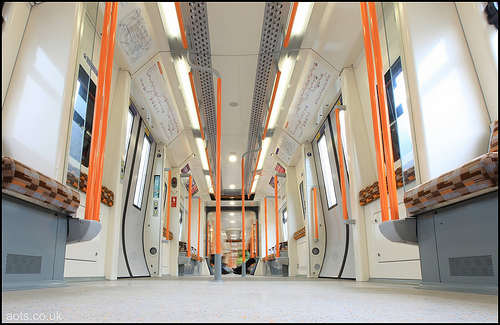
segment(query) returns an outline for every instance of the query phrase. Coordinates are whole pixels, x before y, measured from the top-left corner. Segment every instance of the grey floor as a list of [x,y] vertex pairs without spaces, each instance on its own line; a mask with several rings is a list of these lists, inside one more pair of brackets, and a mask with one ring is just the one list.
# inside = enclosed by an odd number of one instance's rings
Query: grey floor
[[414,284],[385,283],[377,282],[358,282],[351,280],[294,278],[284,278],[273,276],[248,276],[224,275],[221,282],[213,282],[213,276],[195,276],[127,279],[75,282],[69,282],[67,287],[2,292],[2,322],[19,321],[36,321],[43,318],[47,321],[74,322],[226,322],[232,323],[247,322],[457,322],[487,322],[498,323],[498,295],[492,295],[417,289]]

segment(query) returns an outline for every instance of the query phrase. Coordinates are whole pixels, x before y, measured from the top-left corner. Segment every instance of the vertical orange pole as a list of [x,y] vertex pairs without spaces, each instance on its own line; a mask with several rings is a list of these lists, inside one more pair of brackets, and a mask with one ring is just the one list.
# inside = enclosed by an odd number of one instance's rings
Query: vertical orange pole
[[171,201],[170,203],[171,197],[171,170],[168,170],[168,178],[167,197],[167,211],[166,230],[166,239],[169,240],[169,233],[170,217],[170,213]]
[[210,227],[208,219],[206,222],[206,257],[209,258],[210,258],[210,252],[209,239]]
[[[383,69],[377,18],[375,3],[370,1],[368,4],[369,8],[371,28],[371,31],[373,39],[373,45],[378,89],[379,107],[382,127],[385,158],[387,173],[389,196],[391,220],[395,220],[399,219],[397,194],[396,185],[396,179],[394,167],[394,161],[392,147],[392,142],[387,109],[385,83],[383,75]],[[387,196],[386,188],[379,188],[380,195]]]
[[279,221],[278,202],[278,192],[277,179],[277,175],[275,175],[274,178],[275,201],[275,208],[276,228],[276,257],[279,257]]
[[105,81],[105,90],[103,98],[104,106],[102,113],[102,119],[100,124],[99,143],[98,141],[99,151],[98,159],[97,180],[94,186],[94,192],[95,199],[93,209],[94,209],[93,220],[99,220],[99,215],[101,198],[102,176],[106,139],[108,115],[110,96],[110,92],[112,72],[114,52],[116,31],[116,27],[118,6],[118,2],[113,2],[112,7],[113,11],[111,20],[110,31],[108,38],[109,46],[108,44]]
[[298,6],[299,3],[298,2],[294,2],[293,5],[291,16],[288,24],[287,31],[284,42],[284,47],[286,48],[288,45],[291,34],[292,29],[296,13]]
[[316,187],[313,187],[313,192],[314,206],[315,224],[315,239],[317,240],[319,239],[318,230],[318,223],[317,206],[317,192]]
[[221,80],[219,77],[217,80],[217,142],[216,146],[217,150],[216,161],[216,217],[216,254],[221,254],[221,190],[221,163],[220,159],[221,153]]
[[180,2],[175,2],[175,6],[181,35],[183,46],[184,49],[187,49],[187,41],[185,33],[182,15],[180,4]]
[[243,273],[243,269],[245,265],[246,260],[245,251],[246,253],[245,228],[245,203],[244,182],[244,160],[243,156],[241,160],[242,176],[242,275]]
[[190,247],[191,240],[190,242],[191,234],[191,219],[192,203],[192,199],[191,195],[192,189],[192,175],[190,175],[189,178],[189,184],[188,203],[188,236],[187,247],[188,245],[187,257],[190,257],[191,255],[191,245]]
[[189,72],[190,83],[191,85],[193,96],[197,113],[198,120],[199,122],[202,140],[205,140],[200,114],[198,102],[196,95],[195,87],[193,77],[193,73],[191,72]]
[[346,190],[344,170],[344,164],[343,151],[341,135],[339,114],[340,116],[340,109],[337,109],[335,115],[336,119],[337,139],[338,139],[337,144],[339,160],[340,170],[341,178],[340,176],[341,184],[342,205],[343,211],[343,219],[346,220],[348,219],[347,203],[346,194]]
[[371,45],[370,32],[369,28],[368,15],[366,3],[360,3],[362,20],[363,25],[362,26],[367,66],[368,77],[370,93],[370,97],[372,117],[372,122],[374,134],[374,138],[376,153],[377,167],[377,171],[379,183],[379,187],[381,207],[382,222],[389,220],[388,204],[388,200],[385,189],[387,188],[384,169],[383,152],[380,127],[380,120],[377,108],[377,103],[375,91],[374,73],[374,69]]
[[265,257],[266,261],[268,256],[268,251],[267,228],[267,198],[264,198],[265,206],[265,239],[266,246],[264,247],[266,248],[265,253],[266,259]]
[[276,76],[276,80],[275,83],[272,97],[269,110],[268,113],[266,123],[264,129],[264,134],[263,132],[262,140],[264,140],[266,135],[269,122],[271,115],[278,86],[281,74],[281,71],[278,71]]
[[104,90],[104,86],[106,71],[106,60],[108,41],[108,30],[110,22],[112,4],[106,1],[105,8],[101,46],[99,64],[99,70],[97,87],[95,104],[94,108],[93,127],[92,126],[93,134],[91,140],[89,159],[88,177],[85,210],[85,219],[90,220],[94,220],[93,214],[94,199],[94,188],[97,176],[98,152],[99,127],[100,123],[102,103],[102,98]]
[[200,235],[201,217],[201,199],[199,196],[199,204],[198,209],[199,213],[198,226],[198,238],[197,247],[198,259],[201,260],[201,254],[202,256],[200,249]]

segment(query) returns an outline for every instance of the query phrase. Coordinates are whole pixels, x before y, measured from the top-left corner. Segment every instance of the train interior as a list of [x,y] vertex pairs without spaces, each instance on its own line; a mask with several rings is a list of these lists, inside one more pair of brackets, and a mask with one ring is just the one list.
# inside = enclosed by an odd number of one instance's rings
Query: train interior
[[151,279],[158,286],[181,293],[175,281],[241,283],[266,279],[286,286],[296,280],[307,289],[308,280],[342,284],[353,293],[363,285],[406,285],[417,291],[483,295],[486,321],[498,321],[498,43],[497,2],[446,3],[270,2],[77,2],[73,3],[9,2],[2,4],[2,279],[3,315],[21,295],[97,283],[115,283],[117,288]]

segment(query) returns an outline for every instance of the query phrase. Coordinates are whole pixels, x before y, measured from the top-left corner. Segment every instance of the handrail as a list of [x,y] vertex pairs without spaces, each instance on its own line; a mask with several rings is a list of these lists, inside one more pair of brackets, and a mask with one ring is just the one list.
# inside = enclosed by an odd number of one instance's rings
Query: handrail
[[265,242],[266,246],[264,247],[266,248],[265,253],[265,260],[267,260],[268,256],[268,247],[267,224],[267,197],[264,198],[265,208]]
[[249,191],[249,195],[251,192],[251,188],[252,190],[253,183],[255,179],[257,168],[260,157],[262,150],[262,146],[259,150],[259,153],[257,157],[256,164],[255,166],[253,175]]
[[245,262],[246,262],[245,254],[246,250],[245,233],[245,202],[244,181],[245,176],[244,171],[244,158],[243,156],[241,160],[242,176],[242,184],[241,188],[242,194],[242,276],[244,276],[246,272]]
[[206,257],[209,258],[210,258],[210,251],[209,242],[209,238],[210,230],[209,232],[210,227],[209,220],[206,220]]
[[281,71],[278,71],[276,77],[275,83],[272,96],[271,101],[270,107],[268,111],[266,123],[264,128],[264,132],[262,138],[262,140],[264,140],[266,135],[268,126],[272,111],[276,95],[279,82],[280,81]]
[[108,42],[108,29],[110,22],[111,12],[112,6],[110,2],[106,2],[105,7],[101,45],[99,67],[100,74],[98,74],[98,80],[96,94],[96,98],[94,110],[93,125],[93,135],[91,139],[89,161],[87,187],[85,210],[85,219],[90,220],[94,220],[93,214],[93,208],[95,200],[94,197],[94,185],[96,181],[97,169],[96,165],[98,162],[98,145],[99,129],[101,114],[102,102],[102,98],[104,90],[104,85],[106,70],[105,68]]
[[166,231],[166,240],[169,240],[169,233],[170,217],[170,213],[171,201],[170,203],[171,197],[171,171],[169,168],[168,173],[168,179],[167,198],[167,212]]
[[199,203],[198,208],[199,215],[198,222],[198,239],[197,244],[198,260],[201,260],[200,242],[200,235],[201,217],[201,197],[198,198]]
[[187,49],[187,39],[185,33],[182,15],[180,4],[180,2],[175,2],[175,6],[180,30],[184,50],[185,49]]
[[278,192],[277,179],[277,175],[275,175],[274,177],[274,181],[275,201],[275,206],[276,230],[276,257],[279,257],[279,221],[278,202]]
[[348,219],[347,203],[346,190],[346,186],[344,170],[344,165],[343,150],[341,134],[340,125],[340,119],[339,117],[341,109],[345,110],[345,106],[343,107],[335,106],[336,111],[335,116],[336,120],[337,138],[337,145],[339,161],[340,170],[341,190],[342,201],[343,217],[344,221]]
[[[217,113],[216,111],[217,119],[216,128],[217,132],[216,149],[216,175],[217,181],[214,186],[216,186],[215,196],[216,198],[216,233],[217,231],[216,240],[216,262],[219,263],[221,256],[221,243],[220,239],[221,229],[221,186],[220,163],[221,129],[221,77],[219,72],[213,68],[209,68],[196,65],[191,62],[189,57],[190,53],[188,47],[187,52],[187,62],[192,68],[213,73],[217,76]],[[214,281],[221,281],[221,268],[216,267],[214,274]]]
[[389,220],[388,204],[388,200],[385,189],[387,188],[384,167],[384,163],[382,155],[383,150],[381,136],[379,114],[377,108],[377,103],[374,78],[374,69],[369,27],[367,8],[366,3],[360,3],[362,20],[362,27],[363,33],[368,76],[370,95],[371,108],[375,147],[376,151],[377,170],[379,185],[381,208],[382,222]]
[[[369,7],[371,32],[373,36],[373,44],[375,63],[376,69],[375,69],[377,80],[378,90],[379,108],[381,116],[382,132],[382,136],[383,140],[388,183],[390,207],[391,220],[395,220],[399,219],[398,204],[396,184],[396,179],[394,167],[394,163],[391,134],[389,124],[389,119],[387,110],[386,99],[385,81],[382,72],[383,72],[382,59],[380,44],[379,33],[375,3],[370,1],[368,4]],[[381,195],[387,196],[386,189],[385,187],[379,187],[380,196]]]
[[292,11],[288,25],[287,30],[286,36],[284,42],[284,46],[285,48],[288,47],[289,40],[290,38],[293,25],[296,13],[298,6],[299,3],[298,2],[294,2],[293,4]]
[[189,72],[190,83],[191,85],[193,96],[197,113],[198,120],[200,128],[202,140],[205,140],[205,138],[200,115],[199,107],[197,98],[196,93],[193,77],[193,73],[191,72]]
[[316,186],[314,186],[313,189],[314,208],[315,220],[315,240],[316,242],[319,238],[318,231],[318,222],[317,205],[317,193]]
[[102,180],[103,174],[104,157],[106,141],[107,127],[110,96],[111,82],[113,63],[116,33],[117,18],[118,6],[118,2],[113,2],[112,15],[110,29],[110,34],[108,38],[109,45],[107,51],[106,73],[105,78],[105,91],[103,99],[104,103],[104,107],[102,113],[102,122],[100,123],[99,144],[98,167],[98,180],[94,187],[94,194],[95,196],[93,210],[94,208],[94,220],[98,220],[99,213],[100,209]]
[[188,237],[187,244],[188,248],[187,249],[187,257],[191,257],[191,245],[190,247],[191,240],[190,242],[191,234],[191,224],[192,198],[191,194],[192,188],[192,175],[189,175],[189,183],[188,202]]

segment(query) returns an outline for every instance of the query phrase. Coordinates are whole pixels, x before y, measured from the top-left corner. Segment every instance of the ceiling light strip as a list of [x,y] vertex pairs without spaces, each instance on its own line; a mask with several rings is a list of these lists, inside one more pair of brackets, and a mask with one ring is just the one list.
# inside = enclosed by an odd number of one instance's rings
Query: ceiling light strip
[[206,140],[205,139],[204,133],[201,121],[199,108],[196,93],[193,77],[193,73],[189,71],[189,75],[191,87],[193,95],[193,97],[197,113],[198,120],[200,128],[202,139],[202,140]]
[[298,6],[299,3],[294,1],[292,11],[287,29],[287,33],[284,41],[284,45],[283,45],[285,48],[288,47],[289,42],[293,25],[294,21]]
[[178,21],[182,39],[183,47],[185,49],[187,49],[187,39],[185,33],[182,15],[180,4],[180,2],[175,2],[175,5],[177,16]]
[[278,86],[279,84],[281,73],[281,71],[278,71],[276,77],[273,93],[269,110],[268,109],[267,120],[265,125],[264,132],[262,138],[262,140],[264,140],[267,132],[267,130],[269,123],[276,95]]

